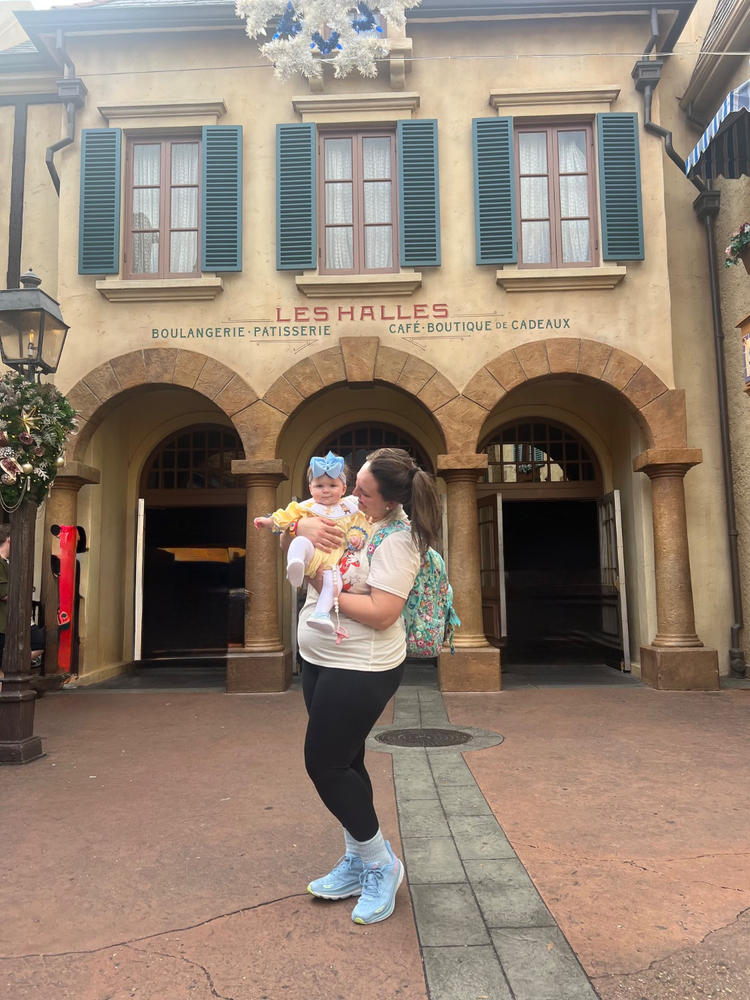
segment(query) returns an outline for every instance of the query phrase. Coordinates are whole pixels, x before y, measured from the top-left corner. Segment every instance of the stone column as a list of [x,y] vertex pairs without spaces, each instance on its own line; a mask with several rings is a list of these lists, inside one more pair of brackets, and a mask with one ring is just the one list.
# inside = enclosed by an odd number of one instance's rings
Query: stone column
[[489,644],[483,631],[479,550],[479,534],[476,495],[476,485],[487,465],[487,454],[460,454],[438,455],[438,474],[445,480],[447,487],[448,536],[448,562],[449,576],[454,592],[454,605],[462,623],[455,636],[455,655],[446,650],[439,656],[438,677],[440,689],[446,691],[498,691],[501,685],[500,651]]
[[[58,592],[57,583],[51,572],[51,558],[53,539],[50,529],[54,525],[78,525],[78,494],[83,486],[100,484],[101,475],[99,470],[79,462],[70,462],[63,466],[54,481],[50,492],[45,502],[44,535],[42,549],[41,592],[45,621],[45,641],[44,676],[36,683],[45,688],[56,688],[61,686],[68,673],[59,671],[57,665],[58,633],[57,626]],[[79,656],[83,658],[86,638],[79,629]]]
[[656,688],[679,690],[714,690],[718,688],[718,653],[714,650],[706,649],[696,633],[689,554],[684,485],[684,477],[689,469],[703,460],[700,449],[650,449],[635,459],[633,468],[647,475],[651,481],[657,618],[657,632],[651,644],[641,648],[641,675],[644,682]]
[[247,594],[245,613],[245,635],[243,652],[227,659],[227,692],[234,693],[284,691],[290,686],[292,670],[291,650],[285,650],[281,640],[278,585],[279,537],[267,531],[255,531],[253,518],[270,512],[277,508],[276,494],[279,483],[288,478],[287,466],[280,459],[262,460],[234,460],[231,471],[239,477],[247,492],[247,514],[245,583]]

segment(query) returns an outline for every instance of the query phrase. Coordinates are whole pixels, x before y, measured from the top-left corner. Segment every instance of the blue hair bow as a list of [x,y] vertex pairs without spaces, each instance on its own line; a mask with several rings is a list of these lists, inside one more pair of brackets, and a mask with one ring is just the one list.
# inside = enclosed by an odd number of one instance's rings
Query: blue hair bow
[[326,475],[334,479],[345,478],[344,467],[344,458],[334,455],[330,450],[325,457],[313,457],[310,462],[310,467],[313,479]]

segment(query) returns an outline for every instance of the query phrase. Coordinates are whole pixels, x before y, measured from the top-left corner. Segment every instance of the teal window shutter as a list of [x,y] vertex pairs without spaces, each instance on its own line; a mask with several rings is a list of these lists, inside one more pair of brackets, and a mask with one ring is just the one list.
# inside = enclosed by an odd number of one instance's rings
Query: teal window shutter
[[515,180],[513,134],[513,119],[509,117],[473,118],[472,133],[474,161],[476,264],[511,264],[517,262],[517,235],[515,201]]
[[299,270],[317,267],[316,198],[316,130],[314,124],[278,124],[277,129],[277,270]]
[[597,116],[600,194],[604,260],[644,260],[644,245],[637,113],[604,113]]
[[202,271],[229,272],[242,271],[242,151],[243,135],[241,126],[204,126],[202,130],[202,190],[201,267]]
[[81,176],[79,218],[79,274],[119,274],[120,215],[121,179],[121,131],[117,129],[86,129],[81,132]]
[[400,264],[406,266],[439,266],[441,261],[437,121],[428,119],[401,121],[397,123],[400,245]]

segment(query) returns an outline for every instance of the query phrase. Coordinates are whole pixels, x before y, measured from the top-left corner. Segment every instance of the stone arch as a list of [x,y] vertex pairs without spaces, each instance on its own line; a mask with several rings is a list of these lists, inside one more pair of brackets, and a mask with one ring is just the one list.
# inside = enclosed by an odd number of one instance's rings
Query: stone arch
[[200,353],[177,348],[146,348],[116,357],[98,366],[76,383],[65,395],[77,412],[78,430],[71,438],[66,449],[66,462],[81,461],[90,439],[109,411],[119,402],[121,395],[147,385],[172,385],[188,388],[211,400],[231,421],[239,435],[247,456],[257,448],[257,436],[251,411],[260,402],[257,395],[242,377],[216,359]]
[[304,400],[327,388],[344,383],[351,385],[367,385],[379,382],[398,388],[416,398],[435,419],[446,440],[447,435],[439,414],[449,401],[460,399],[459,393],[455,386],[430,363],[406,352],[382,345],[379,337],[342,337],[337,345],[308,357],[294,365],[272,384],[260,402],[277,415],[267,429],[267,443],[271,448],[272,436],[277,440],[283,426]]
[[553,338],[523,344],[505,352],[482,366],[465,386],[460,400],[447,401],[443,423],[456,431],[449,441],[449,451],[474,451],[487,416],[509,392],[526,382],[557,375],[598,381],[608,385],[619,394],[645,434],[648,448],[687,448],[685,390],[671,389],[646,365],[637,358],[613,346],[583,338]]

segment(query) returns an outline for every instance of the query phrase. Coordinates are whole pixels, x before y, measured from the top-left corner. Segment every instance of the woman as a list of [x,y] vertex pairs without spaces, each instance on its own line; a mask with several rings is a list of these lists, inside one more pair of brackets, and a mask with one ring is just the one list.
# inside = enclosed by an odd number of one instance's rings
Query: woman
[[[419,569],[420,557],[437,538],[441,522],[441,503],[433,480],[401,449],[384,448],[371,454],[358,474],[354,493],[369,525],[369,537],[390,520],[398,518],[410,523],[411,531],[393,531],[373,549],[366,547],[346,553],[340,563],[344,589],[338,599],[341,623],[349,638],[339,645],[335,635],[320,633],[307,625],[318,599],[311,586],[299,619],[298,646],[302,660],[302,687],[309,718],[305,744],[305,766],[324,804],[343,825],[345,853],[329,874],[311,881],[307,891],[326,900],[360,896],[351,916],[355,923],[368,924],[384,920],[393,912],[396,894],[405,870],[381,832],[373,801],[372,787],[364,762],[366,737],[402,681],[406,652],[405,633],[401,612]],[[340,544],[341,532],[331,520],[307,517],[298,522],[296,532],[324,549]],[[403,504],[409,507],[410,519],[406,519]]]

